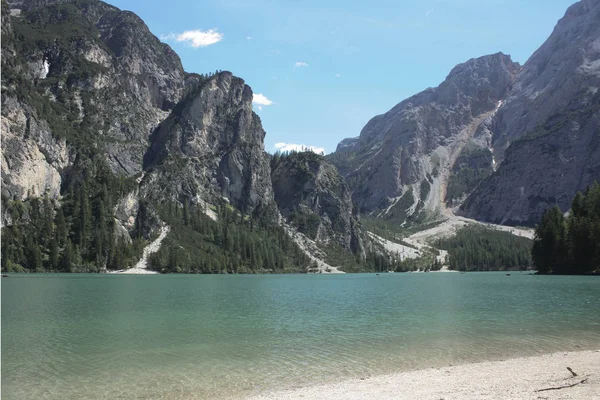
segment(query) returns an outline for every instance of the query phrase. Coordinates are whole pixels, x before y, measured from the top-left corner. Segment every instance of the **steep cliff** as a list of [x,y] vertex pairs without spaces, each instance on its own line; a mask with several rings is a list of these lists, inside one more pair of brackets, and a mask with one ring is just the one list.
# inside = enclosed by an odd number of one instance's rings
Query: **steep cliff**
[[143,183],[143,189],[149,197],[162,200],[167,199],[214,203],[224,197],[240,210],[250,213],[260,206],[268,207],[274,204],[268,156],[264,150],[264,132],[259,118],[252,110],[252,90],[240,79],[227,72],[222,72],[209,79],[177,106],[171,114],[156,130],[151,138],[152,144],[145,156],[145,165],[149,173]]
[[583,0],[570,7],[545,43],[532,55],[516,78],[514,86],[496,115],[492,124],[494,156],[499,164],[498,170],[475,190],[463,205],[462,210],[469,216],[493,222],[513,224],[536,224],[544,210],[556,205],[566,212],[577,190],[582,191],[600,177],[600,70],[600,1]]
[[381,217],[392,217],[397,220],[435,218],[445,197],[449,176],[457,158],[465,147],[489,149],[491,138],[482,125],[487,122],[509,90],[520,65],[511,61],[509,56],[499,53],[467,61],[455,67],[441,85],[436,88],[426,90],[401,102],[385,114],[373,118],[363,129],[358,139],[345,139],[329,160],[337,166],[353,190],[353,197],[363,212],[374,212]]
[[365,251],[362,238],[363,234],[349,190],[345,181],[339,174],[335,166],[326,161],[323,156],[310,152],[303,152],[286,155],[275,155],[271,163],[272,167],[272,179],[275,198],[279,209],[286,220],[310,238],[323,245],[336,244],[349,251],[364,256]]
[[193,83],[195,77],[185,74],[178,56],[165,44],[152,35],[142,20],[133,13],[120,10],[100,1],[49,2],[35,1],[16,1],[4,6],[2,40],[2,101],[3,149],[14,149],[22,146],[24,151],[3,151],[2,170],[2,193],[11,198],[25,199],[29,196],[47,193],[56,198],[71,175],[69,169],[76,157],[84,155],[89,158],[102,157],[116,175],[132,176],[142,171],[142,158],[147,148],[149,135],[183,96],[188,82]]

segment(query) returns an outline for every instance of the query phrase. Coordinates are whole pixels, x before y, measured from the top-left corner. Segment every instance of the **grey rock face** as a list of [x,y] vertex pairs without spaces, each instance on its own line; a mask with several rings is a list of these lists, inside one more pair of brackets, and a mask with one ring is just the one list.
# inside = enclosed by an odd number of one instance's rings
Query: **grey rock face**
[[264,133],[259,118],[252,110],[252,92],[242,79],[233,76],[228,72],[223,72],[212,77],[195,92],[177,106],[173,112],[157,129],[152,138],[152,145],[146,155],[146,165],[150,173],[144,183],[148,195],[160,198],[214,203],[218,199],[224,197],[234,205],[245,212],[251,212],[258,207],[274,204],[268,157],[264,150]]
[[583,190],[595,180],[600,178],[600,123],[600,96],[598,90],[600,86],[600,1],[583,0],[570,7],[547,40],[531,57],[518,75],[512,90],[499,110],[492,127],[494,155],[500,165],[496,173],[489,179],[483,182],[464,204],[462,209],[467,214],[476,218],[496,222],[520,224],[535,224],[545,209],[557,205],[566,211],[577,190]]
[[355,137],[353,138],[348,138],[344,139],[337,145],[336,152],[345,151],[349,151],[354,148],[354,147],[359,140],[359,137]]
[[[183,96],[187,86],[193,86],[194,76],[185,74],[178,56],[151,33],[141,19],[131,12],[121,11],[103,2],[11,1],[8,7],[22,11],[18,17],[10,17],[10,12],[2,13],[2,126],[8,134],[3,136],[3,154],[2,171],[4,195],[22,198],[46,192],[56,198],[72,161],[66,159],[77,147],[88,152],[94,146],[104,157],[115,174],[129,177],[141,172],[150,134]],[[63,30],[64,25],[75,26],[78,30]],[[25,150],[21,153],[16,150],[22,143]]]
[[65,141],[53,137],[44,121],[39,122],[27,114],[27,109],[19,107],[14,98],[8,98],[2,104],[2,193],[10,199],[24,200],[30,197],[41,197],[47,194],[53,198],[59,197],[62,183],[61,171],[68,167],[72,160]]
[[363,212],[379,211],[388,212],[410,188],[413,198],[404,205],[410,205],[404,214],[409,215],[423,211],[435,213],[444,198],[449,172],[464,146],[473,139],[478,128],[495,110],[508,91],[520,66],[511,61],[509,56],[499,53],[471,60],[454,68],[443,83],[436,88],[426,90],[400,103],[385,114],[373,118],[363,129],[357,141],[344,141],[341,148],[329,158],[339,169],[353,190],[353,197]]
[[289,222],[298,227],[312,239],[325,244],[333,242],[356,254],[364,255],[364,248],[362,238],[362,229],[355,213],[354,206],[347,184],[339,174],[336,168],[321,156],[310,152],[291,154],[280,159],[276,156],[273,161],[272,179],[275,200],[281,213]]

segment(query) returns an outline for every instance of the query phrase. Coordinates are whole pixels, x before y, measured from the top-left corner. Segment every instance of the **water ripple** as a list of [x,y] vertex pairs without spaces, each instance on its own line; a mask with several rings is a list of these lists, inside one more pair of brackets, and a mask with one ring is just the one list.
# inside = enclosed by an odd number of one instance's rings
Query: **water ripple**
[[600,280],[581,277],[534,277],[516,274],[508,280],[504,274],[392,274],[380,277],[365,274],[341,276],[144,276],[36,275],[2,280],[2,392],[5,399],[208,399],[229,398],[260,391],[405,370],[564,350],[598,348],[600,338]]

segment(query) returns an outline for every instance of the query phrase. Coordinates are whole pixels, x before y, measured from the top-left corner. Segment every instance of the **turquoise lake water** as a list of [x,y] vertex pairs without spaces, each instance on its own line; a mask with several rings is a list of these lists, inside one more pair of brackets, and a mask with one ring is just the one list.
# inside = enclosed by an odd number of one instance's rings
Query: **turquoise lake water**
[[418,274],[280,275],[232,276],[154,275],[141,276],[93,275],[14,275],[2,279],[2,351],[2,399],[203,399],[236,398],[265,391],[398,371],[569,350],[600,349],[600,277],[536,276],[518,273],[428,273]]

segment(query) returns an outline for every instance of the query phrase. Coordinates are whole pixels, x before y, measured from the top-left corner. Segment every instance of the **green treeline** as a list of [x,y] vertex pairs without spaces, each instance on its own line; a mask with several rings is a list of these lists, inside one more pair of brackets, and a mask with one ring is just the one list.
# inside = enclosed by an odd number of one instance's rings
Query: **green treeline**
[[60,204],[56,201],[48,198],[32,198],[25,202],[2,197],[3,213],[9,216],[10,225],[2,228],[2,271],[31,272],[51,271],[72,272],[95,272],[105,269],[119,269],[129,265],[140,257],[145,242],[141,236],[141,232],[133,234],[137,238],[133,242],[118,234],[113,216],[114,202],[132,186],[130,181],[116,177],[104,162],[97,158],[95,162],[87,160],[88,165],[74,168],[73,171],[86,171],[80,176],[74,176]]
[[570,274],[600,273],[600,186],[597,182],[586,190],[585,194],[578,192],[572,201],[570,214],[566,218],[558,207],[551,208],[544,213],[540,224],[536,227],[534,243],[532,251],[533,262],[539,273]]
[[214,210],[218,216],[217,222],[210,218],[201,207],[186,204],[182,207],[175,203],[170,203],[158,209],[160,216],[171,228],[159,251],[149,257],[149,268],[166,273],[243,273],[266,272],[307,272],[311,261],[286,233],[282,227],[273,222],[271,213],[275,210],[257,210],[250,216],[242,214],[225,202]]
[[490,229],[480,226],[469,225],[460,229],[454,237],[436,240],[435,246],[448,251],[450,269],[462,271],[481,271],[526,269],[531,267],[531,240],[513,235],[507,232]]

